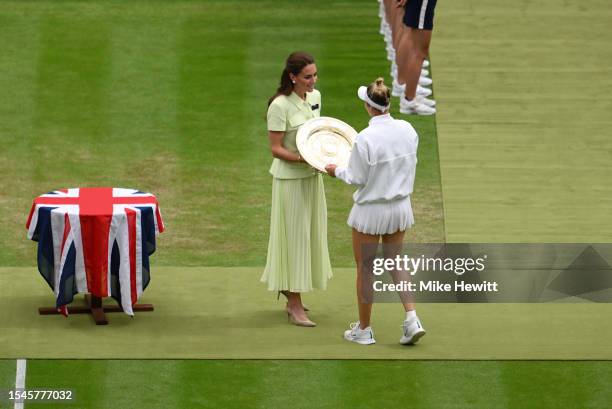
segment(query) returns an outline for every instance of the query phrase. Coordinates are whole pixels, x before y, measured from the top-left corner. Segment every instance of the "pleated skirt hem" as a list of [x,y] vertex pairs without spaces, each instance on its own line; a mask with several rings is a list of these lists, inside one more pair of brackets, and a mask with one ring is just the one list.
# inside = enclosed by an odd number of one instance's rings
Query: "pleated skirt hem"
[[354,204],[349,215],[347,224],[361,233],[375,235],[391,234],[400,231],[404,231],[411,227],[414,223],[414,218],[411,206],[410,198],[408,198],[386,202],[376,203]]
[[269,291],[287,290],[293,292],[307,292],[317,289],[327,289],[327,281],[332,277],[332,272],[327,243],[327,218],[326,203],[322,176],[318,173],[316,176],[298,179],[273,179],[270,231],[266,267],[260,281],[266,283]]

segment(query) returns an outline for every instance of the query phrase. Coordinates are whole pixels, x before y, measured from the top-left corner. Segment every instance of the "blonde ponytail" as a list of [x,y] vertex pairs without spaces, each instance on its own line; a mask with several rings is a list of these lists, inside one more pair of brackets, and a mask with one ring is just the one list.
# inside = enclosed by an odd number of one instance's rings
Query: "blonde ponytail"
[[367,93],[369,98],[374,102],[382,106],[388,106],[390,102],[391,94],[390,89],[384,84],[384,80],[382,77],[378,77],[376,80],[367,87]]

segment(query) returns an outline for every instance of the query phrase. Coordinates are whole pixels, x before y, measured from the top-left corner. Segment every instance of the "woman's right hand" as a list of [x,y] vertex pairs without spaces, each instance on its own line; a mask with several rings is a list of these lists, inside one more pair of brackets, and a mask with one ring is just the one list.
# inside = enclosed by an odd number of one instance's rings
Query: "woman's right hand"
[[334,177],[336,177],[335,172],[337,165],[333,164],[329,164],[325,166],[325,169],[329,176]]

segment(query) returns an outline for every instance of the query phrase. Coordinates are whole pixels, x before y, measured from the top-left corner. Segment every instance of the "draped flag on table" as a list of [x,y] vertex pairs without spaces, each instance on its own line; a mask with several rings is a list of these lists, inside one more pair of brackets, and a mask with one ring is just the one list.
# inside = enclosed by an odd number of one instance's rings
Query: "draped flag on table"
[[125,313],[133,315],[132,308],[150,281],[149,266],[149,257],[155,250],[155,237],[165,229],[155,195],[132,189],[112,188],[75,188],[50,192],[35,199],[27,221],[28,238],[38,242],[38,263],[39,271],[54,291],[58,310],[67,315],[67,304],[71,303],[75,293],[89,293],[98,297],[112,296],[120,303]]

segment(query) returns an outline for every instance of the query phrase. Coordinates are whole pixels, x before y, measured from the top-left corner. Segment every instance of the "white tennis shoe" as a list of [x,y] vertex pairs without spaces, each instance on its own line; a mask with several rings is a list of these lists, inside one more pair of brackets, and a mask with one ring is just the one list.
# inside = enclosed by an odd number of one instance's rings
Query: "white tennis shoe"
[[348,341],[357,343],[363,345],[367,345],[374,344],[375,341],[371,327],[368,327],[364,329],[360,328],[360,322],[354,322],[349,325],[350,329],[346,330],[344,333],[344,338]]
[[436,108],[429,106],[424,103],[417,97],[411,101],[407,101],[404,97],[400,103],[400,113],[412,115],[416,114],[417,115],[432,115],[436,113]]
[[394,79],[392,83],[392,95],[394,96],[398,96],[400,97],[404,95],[405,89],[405,84],[399,84],[395,78]]
[[416,94],[420,96],[426,97],[431,95],[432,94],[432,90],[428,88],[418,85],[417,84]]
[[391,66],[390,73],[391,77],[395,80],[397,80],[398,76],[398,69],[397,65],[395,61],[391,61]]
[[[431,107],[435,107],[436,105],[436,101],[419,95],[417,95],[416,98],[417,100],[427,106]],[[409,102],[405,99],[407,98],[401,98],[400,101],[400,106],[409,104]]]
[[422,86],[430,86],[433,82],[431,78],[424,76],[420,76],[418,84]]
[[426,334],[425,330],[422,326],[418,317],[416,317],[410,320],[405,320],[402,326],[403,334],[399,342],[403,345],[413,345],[418,342],[418,340]]
[[[392,86],[392,95],[398,97],[403,97],[405,92],[405,84],[400,84],[394,79]],[[417,96],[427,97],[431,95],[432,93],[431,89],[418,85],[417,86],[416,92]]]

